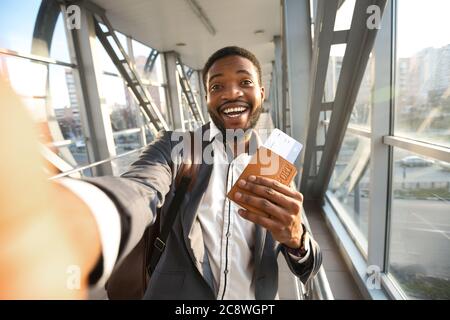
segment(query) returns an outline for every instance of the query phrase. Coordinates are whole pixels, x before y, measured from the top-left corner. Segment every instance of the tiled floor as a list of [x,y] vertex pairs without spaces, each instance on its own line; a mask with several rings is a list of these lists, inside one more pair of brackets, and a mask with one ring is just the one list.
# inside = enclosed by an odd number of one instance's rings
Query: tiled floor
[[304,204],[305,211],[309,222],[314,239],[319,243],[323,256],[323,264],[334,298],[338,300],[354,300],[363,299],[363,298],[343,259],[340,254],[337,246],[330,232],[322,215],[320,207],[314,203],[306,201]]

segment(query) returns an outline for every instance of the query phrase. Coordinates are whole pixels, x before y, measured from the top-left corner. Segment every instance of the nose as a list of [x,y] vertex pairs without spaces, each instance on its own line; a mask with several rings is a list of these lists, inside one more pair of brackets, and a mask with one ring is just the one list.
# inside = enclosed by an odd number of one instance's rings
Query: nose
[[222,100],[237,100],[237,99],[242,97],[243,96],[243,92],[241,88],[239,86],[235,85],[228,85],[222,92],[222,97],[221,95]]

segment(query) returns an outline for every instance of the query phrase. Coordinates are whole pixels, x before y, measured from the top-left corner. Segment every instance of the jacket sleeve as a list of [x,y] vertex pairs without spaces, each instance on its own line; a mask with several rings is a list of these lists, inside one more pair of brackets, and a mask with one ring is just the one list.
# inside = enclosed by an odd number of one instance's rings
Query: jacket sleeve
[[315,240],[313,239],[311,234],[309,234],[309,256],[307,260],[302,262],[299,262],[292,258],[287,251],[284,246],[281,247],[281,251],[285,258],[288,266],[293,273],[301,280],[304,285],[306,282],[317,274],[321,266],[322,262],[322,254],[319,246]]
[[130,169],[119,177],[111,176],[88,178],[83,179],[99,188],[113,201],[117,208],[120,216],[121,228],[119,251],[116,263],[129,253],[141,239],[146,227],[155,222],[157,210],[164,204],[166,194],[169,192],[172,182],[172,177],[176,175],[171,156],[172,149],[171,132],[167,131],[162,131],[156,139],[144,149],[138,160],[131,164]]

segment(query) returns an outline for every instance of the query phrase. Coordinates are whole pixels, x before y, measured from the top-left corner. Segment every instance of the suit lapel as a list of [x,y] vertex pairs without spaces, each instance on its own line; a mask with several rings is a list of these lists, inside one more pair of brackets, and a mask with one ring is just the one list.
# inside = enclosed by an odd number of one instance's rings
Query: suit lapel
[[195,184],[193,185],[192,192],[189,192],[184,210],[181,215],[184,240],[191,254],[194,264],[198,262],[202,263],[204,259],[204,246],[201,229],[199,224],[195,223],[195,220],[197,216],[197,211],[201,198],[207,187],[212,169],[212,165],[201,164]]
[[[194,147],[195,159],[196,163],[201,163],[198,171],[197,176],[191,189],[186,196],[186,201],[183,209],[181,213],[181,220],[183,232],[183,238],[187,249],[194,264],[207,283],[213,288],[213,281],[212,274],[204,244],[202,231],[199,223],[196,222],[198,208],[203,195],[207,188],[213,167],[213,164],[206,164],[201,157],[203,153],[203,151],[209,143],[209,141],[204,141],[199,136],[194,136],[195,141],[202,141],[201,148]],[[203,135],[206,130],[210,128],[208,123],[202,129],[197,131],[195,134],[201,133]]]

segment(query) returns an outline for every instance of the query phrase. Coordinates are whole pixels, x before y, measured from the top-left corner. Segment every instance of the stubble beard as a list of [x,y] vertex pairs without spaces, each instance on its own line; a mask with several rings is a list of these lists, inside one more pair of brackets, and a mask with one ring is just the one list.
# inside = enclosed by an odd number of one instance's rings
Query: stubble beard
[[[262,112],[262,106],[257,107],[256,110],[253,110],[253,106],[251,106],[251,114],[249,119],[245,128],[238,128],[245,132],[251,129],[254,129],[259,119]],[[229,129],[225,128],[222,120],[218,114],[213,112],[211,112],[208,108],[208,112],[211,118],[215,125],[221,132],[225,138],[227,130],[239,130],[237,129]]]

